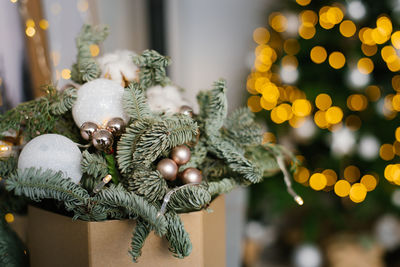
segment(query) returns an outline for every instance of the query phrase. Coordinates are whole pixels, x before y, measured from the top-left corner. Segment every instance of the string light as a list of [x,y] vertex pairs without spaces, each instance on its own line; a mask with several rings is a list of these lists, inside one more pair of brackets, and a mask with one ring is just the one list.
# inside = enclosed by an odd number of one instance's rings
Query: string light
[[346,37],[351,37],[355,34],[356,30],[356,26],[355,25],[352,21],[348,20],[344,20],[340,25],[339,29],[341,34]]
[[360,183],[352,184],[349,195],[351,200],[356,203],[360,203],[360,202],[364,201],[365,198],[367,194],[367,190],[365,186],[364,185]]
[[5,218],[4,216],[6,222],[9,223],[15,222],[14,221],[15,219],[13,214],[9,213],[5,214]]
[[335,51],[337,52],[332,52],[329,56],[329,62],[330,66],[334,68],[334,69],[338,69],[342,68],[345,64],[346,60],[344,56],[341,52],[339,52]]
[[341,180],[337,181],[334,187],[334,193],[340,197],[345,197],[349,195],[351,186],[349,182],[345,180]]
[[332,105],[332,101],[331,97],[327,94],[322,93],[317,96],[315,100],[316,107],[324,111],[328,109]]
[[326,176],[321,173],[314,173],[310,178],[309,183],[311,188],[317,191],[319,191],[325,188],[327,184],[327,180]]
[[317,64],[321,64],[322,63],[326,60],[327,56],[327,53],[325,49],[321,46],[316,46],[312,48],[310,52],[310,57],[313,62]]

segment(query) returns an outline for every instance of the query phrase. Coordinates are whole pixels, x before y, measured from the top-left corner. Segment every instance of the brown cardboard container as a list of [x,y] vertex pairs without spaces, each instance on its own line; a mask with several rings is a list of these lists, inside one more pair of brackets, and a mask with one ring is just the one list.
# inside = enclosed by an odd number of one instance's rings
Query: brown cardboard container
[[26,215],[22,215],[14,214],[14,221],[10,223],[9,224],[11,228],[15,231],[20,239],[26,244],[27,239],[27,235],[28,219]]
[[203,211],[181,214],[181,218],[190,236],[193,247],[191,255],[183,259],[176,259],[168,250],[168,244],[165,238],[161,238],[152,233],[147,238],[138,263],[133,263],[128,252],[135,223],[133,220],[112,220],[100,222],[73,221],[70,217],[63,216],[30,206],[28,210],[29,223],[28,228],[28,245],[30,253],[31,267],[103,267],[145,266],[149,267],[158,266],[167,267],[171,266],[178,267],[184,266],[197,267],[221,267],[226,265],[225,254],[225,199],[221,196],[214,200],[210,207],[214,212],[210,213]]

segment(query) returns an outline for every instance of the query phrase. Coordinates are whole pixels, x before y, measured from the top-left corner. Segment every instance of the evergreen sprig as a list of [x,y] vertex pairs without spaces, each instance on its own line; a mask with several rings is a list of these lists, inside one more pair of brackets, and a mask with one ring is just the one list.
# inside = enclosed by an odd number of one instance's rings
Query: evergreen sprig
[[165,215],[168,223],[166,237],[169,243],[169,249],[175,257],[179,258],[183,258],[191,254],[192,248],[192,244],[189,235],[186,231],[182,222],[180,218],[175,212],[170,212]]
[[153,171],[141,169],[143,170],[134,171],[134,173],[126,180],[128,190],[134,192],[139,195],[144,197],[150,202],[154,202],[163,198],[167,191],[168,187],[165,179],[161,175],[159,171]]
[[135,82],[131,82],[125,90],[123,97],[123,104],[124,110],[129,117],[133,120],[138,120],[147,118],[151,116],[151,112],[147,104],[144,92],[141,88],[139,83]]
[[178,213],[188,212],[200,210],[208,205],[211,201],[211,196],[205,187],[201,185],[193,185],[191,186],[183,187],[172,194],[167,206],[169,210],[172,210]]
[[108,173],[108,166],[106,161],[102,155],[95,153],[90,153],[86,150],[82,152],[81,169],[83,173],[86,173],[96,178],[100,178],[105,177]]
[[24,267],[29,265],[29,257],[27,251],[27,249],[17,235],[8,225],[4,220],[4,215],[0,213],[1,218],[0,221],[0,266],[20,267]]
[[129,252],[132,257],[133,262],[137,262],[138,258],[141,256],[144,243],[151,231],[151,227],[146,223],[139,219],[138,218],[137,222],[132,238],[131,246],[131,250]]

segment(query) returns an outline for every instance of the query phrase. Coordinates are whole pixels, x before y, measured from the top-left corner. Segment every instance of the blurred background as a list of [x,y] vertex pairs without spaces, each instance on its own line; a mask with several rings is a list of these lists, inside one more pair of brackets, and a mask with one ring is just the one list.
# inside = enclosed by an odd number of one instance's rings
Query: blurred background
[[298,206],[287,193],[281,175],[269,179],[251,188],[236,190],[226,197],[227,266],[296,266],[301,267],[334,266],[400,266],[400,189],[400,167],[397,163],[400,152],[400,131],[397,114],[400,110],[400,0],[340,0],[336,1],[308,0],[202,0],[168,0],[2,0],[0,6],[0,111],[3,112],[19,103],[42,95],[41,85],[52,82],[61,88],[70,79],[70,67],[75,60],[76,51],[74,39],[84,23],[109,25],[112,33],[101,47],[93,46],[90,53],[95,56],[118,49],[127,49],[139,53],[148,47],[171,57],[174,62],[168,71],[173,81],[184,88],[187,100],[195,106],[195,96],[199,90],[209,88],[214,81],[223,76],[228,82],[229,110],[246,104],[265,128],[264,141],[282,144],[295,154],[301,166],[294,173],[294,186],[305,202],[303,206]]

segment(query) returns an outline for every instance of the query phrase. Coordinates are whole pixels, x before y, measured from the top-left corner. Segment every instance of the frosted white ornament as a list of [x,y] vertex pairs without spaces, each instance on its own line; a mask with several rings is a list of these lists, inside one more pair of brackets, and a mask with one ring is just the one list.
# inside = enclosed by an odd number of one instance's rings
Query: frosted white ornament
[[113,118],[120,117],[126,122],[128,122],[128,116],[124,113],[122,105],[122,97],[124,92],[124,88],[116,82],[111,80],[101,78],[86,83],[79,88],[77,95],[77,99],[72,109],[72,113],[75,123],[79,128],[85,122],[93,122],[100,126],[105,126],[108,121]]
[[98,59],[99,66],[102,72],[101,76],[115,81],[121,84],[125,84],[125,81],[131,81],[135,80],[138,76],[138,68],[133,62],[133,57],[137,54],[133,52],[126,50],[118,50],[114,52],[106,54]]
[[163,87],[161,86],[154,86],[149,88],[146,92],[147,102],[151,110],[155,112],[166,112],[175,113],[179,112],[181,106],[185,105],[189,105],[187,101],[183,98],[182,94],[176,86],[169,86],[171,85]]
[[50,169],[54,171],[59,171],[63,172],[65,178],[71,178],[74,183],[79,183],[82,177],[81,166],[80,164],[82,156],[78,146],[68,138],[64,136],[56,134],[45,134],[37,137],[28,142],[21,151],[18,161],[18,169],[24,169],[34,167],[38,169],[42,168],[43,170]]

